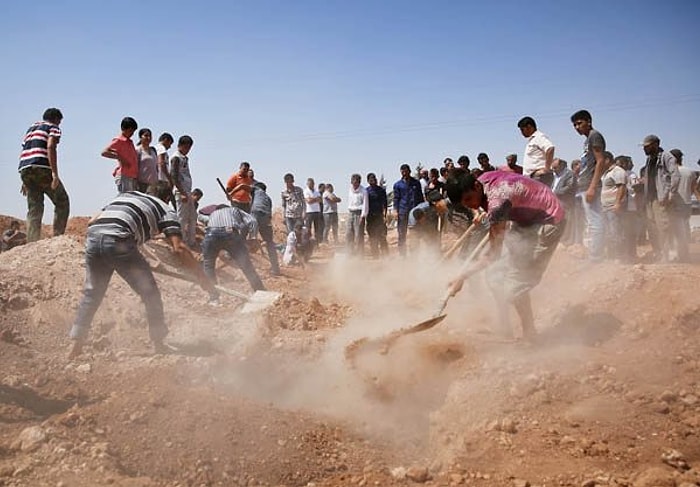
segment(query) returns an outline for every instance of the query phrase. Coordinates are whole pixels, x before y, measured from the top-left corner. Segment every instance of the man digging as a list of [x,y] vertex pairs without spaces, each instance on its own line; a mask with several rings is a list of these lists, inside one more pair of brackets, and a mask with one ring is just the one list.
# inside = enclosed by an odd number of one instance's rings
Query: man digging
[[[477,179],[466,170],[456,169],[449,173],[446,185],[446,190],[457,211],[465,211],[465,207],[473,209],[483,208],[486,212],[481,218],[487,218],[490,225],[489,234],[489,250],[462,271],[449,284],[449,293],[452,297],[461,290],[465,279],[489,266],[489,274],[487,278],[499,304],[498,308],[500,331],[505,336],[513,336],[508,321],[508,308],[500,304],[508,302],[513,304],[521,321],[523,337],[532,342],[536,336],[529,290],[539,283],[565,227],[564,211],[558,199],[549,187],[528,177],[513,173],[501,171],[486,172]],[[501,255],[504,245],[506,251]]]

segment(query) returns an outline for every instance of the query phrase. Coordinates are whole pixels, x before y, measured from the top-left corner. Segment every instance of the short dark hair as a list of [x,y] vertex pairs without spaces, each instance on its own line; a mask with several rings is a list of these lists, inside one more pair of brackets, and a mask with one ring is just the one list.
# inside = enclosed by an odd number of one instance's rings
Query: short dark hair
[[262,191],[266,191],[267,187],[265,183],[259,181],[255,183],[254,187],[257,188],[261,189]]
[[470,164],[470,160],[468,156],[466,155],[462,155],[458,158],[457,163],[458,165],[463,167],[468,168]]
[[148,128],[141,128],[138,132],[138,136],[139,138],[143,136],[144,134],[148,133],[152,134],[151,130]]
[[135,119],[127,116],[122,119],[121,124],[121,130],[126,130],[130,129],[137,130],[138,126],[138,125]]
[[615,159],[614,155],[610,152],[608,151],[604,151],[603,153],[604,159],[609,160],[607,159],[614,161]]
[[517,125],[520,129],[527,126],[531,126],[535,129],[537,129],[537,126],[535,121],[532,117],[528,116],[525,116],[518,121]]
[[173,137],[170,133],[165,132],[161,134],[158,140],[160,142],[165,142],[163,141],[169,140],[171,144],[172,143],[174,142],[174,138]]
[[560,165],[565,168],[568,166],[568,162],[566,160],[562,159],[556,159],[558,160]]
[[479,153],[477,157],[477,160],[485,158],[485,159],[489,159],[489,158],[488,154],[481,152],[483,153]]
[[52,108],[45,109],[45,111],[42,117],[44,121],[47,121],[52,123],[56,123],[60,122],[63,118],[62,112],[57,108]]
[[192,195],[199,195],[201,199],[202,196],[203,198],[203,192],[200,188],[196,188],[192,190]]
[[376,174],[372,172],[371,172],[366,175],[366,179],[368,180],[371,178],[369,177],[374,177],[376,180]]
[[452,158],[448,157],[444,159],[443,164],[447,164],[448,162],[452,163],[453,162]]
[[286,173],[283,178],[284,182],[291,181],[293,182],[294,180],[295,179],[293,174],[291,173]]
[[590,113],[586,110],[580,110],[576,112],[571,116],[571,122],[573,123],[579,120],[584,120],[590,122],[592,122],[592,117]]
[[240,163],[239,168],[244,168],[242,167],[247,166],[248,169],[250,169],[250,163],[246,161],[244,161]]
[[411,169],[409,165],[407,164],[402,164],[400,167],[400,169],[401,171],[406,170],[410,171]]
[[461,205],[460,203],[463,193],[473,191],[477,180],[475,176],[471,174],[467,169],[457,168],[448,172],[447,179],[445,185],[445,190],[452,204],[458,207]]
[[355,173],[351,175],[351,182],[355,180],[362,182],[361,181],[361,175],[357,173]]
[[193,138],[188,135],[182,135],[178,140],[178,146],[192,146],[193,144]]

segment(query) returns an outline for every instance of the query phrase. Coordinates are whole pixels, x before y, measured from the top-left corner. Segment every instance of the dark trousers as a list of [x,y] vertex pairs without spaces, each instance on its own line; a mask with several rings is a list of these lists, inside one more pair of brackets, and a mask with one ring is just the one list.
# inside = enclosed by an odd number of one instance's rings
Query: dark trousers
[[70,210],[69,197],[61,181],[55,190],[51,189],[52,177],[50,168],[28,167],[20,172],[22,182],[26,189],[27,204],[28,208],[27,217],[27,241],[31,242],[40,240],[41,230],[41,223],[44,211],[44,195],[48,196],[54,205],[53,235],[56,236],[64,234]]
[[324,225],[323,236],[326,243],[329,241],[328,236],[331,231],[336,245],[338,242],[338,213],[324,213],[323,215]]
[[74,324],[70,332],[70,338],[81,341],[86,337],[96,313],[104,297],[112,275],[116,271],[139,296],[145,305],[150,337],[154,342],[162,341],[168,332],[164,319],[163,306],[160,293],[148,263],[139,252],[134,238],[120,238],[89,231],[86,243],[86,277],[83,295]]
[[[228,231],[225,229],[211,228],[207,228],[202,245],[203,265],[204,272],[212,283],[216,283],[215,266],[217,257],[221,250],[226,250],[236,262],[243,273],[254,290],[266,290],[251,261],[244,239],[235,231]],[[215,289],[210,296],[212,298],[218,298],[219,294]]]
[[323,220],[322,213],[318,212],[307,212],[305,219],[305,224],[311,234],[312,227],[313,225],[313,233],[315,240],[319,243],[323,241]]
[[397,222],[398,240],[398,244],[399,252],[402,256],[406,255],[406,240],[408,228],[408,213],[399,213]]
[[387,229],[383,213],[369,213],[366,219],[366,228],[369,239],[370,249],[371,254],[375,256],[380,252],[385,255],[388,251],[388,246],[386,237],[387,235]]
[[271,266],[271,271],[273,275],[279,275],[280,271],[279,266],[279,262],[276,247],[273,238],[273,229],[271,223],[271,216],[264,213],[254,212],[253,215],[258,224],[258,229],[261,237],[265,243]]
[[551,188],[554,181],[554,173],[550,172],[546,173],[537,175],[530,175],[531,179],[533,179],[542,183]]

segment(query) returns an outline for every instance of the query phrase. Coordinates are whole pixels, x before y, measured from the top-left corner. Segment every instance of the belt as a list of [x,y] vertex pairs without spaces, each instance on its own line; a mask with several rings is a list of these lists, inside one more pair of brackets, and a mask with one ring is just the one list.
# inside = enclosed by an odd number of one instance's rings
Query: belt
[[348,211],[352,214],[361,214],[362,210],[350,210]]
[[235,234],[239,234],[239,232],[236,228],[232,227],[207,227],[205,231],[205,233],[220,233]]

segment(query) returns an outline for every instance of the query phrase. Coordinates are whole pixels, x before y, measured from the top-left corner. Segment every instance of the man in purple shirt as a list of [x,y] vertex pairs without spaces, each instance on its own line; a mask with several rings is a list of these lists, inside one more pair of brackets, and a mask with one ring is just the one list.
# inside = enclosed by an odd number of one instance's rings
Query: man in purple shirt
[[[524,339],[533,340],[536,334],[529,290],[539,283],[565,227],[564,211],[559,201],[550,188],[525,176],[514,173],[499,171],[487,172],[477,179],[464,170],[453,170],[448,177],[446,191],[457,211],[483,208],[489,224],[489,249],[472,263],[463,266],[458,275],[449,285],[449,293],[453,296],[461,290],[464,280],[493,263],[497,265],[490,266],[488,280],[497,300],[513,304],[520,318]],[[509,313],[506,307],[498,305],[500,330],[506,335],[513,334],[507,319]],[[500,256],[505,245],[505,252]]]

